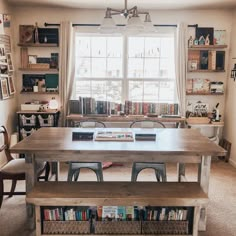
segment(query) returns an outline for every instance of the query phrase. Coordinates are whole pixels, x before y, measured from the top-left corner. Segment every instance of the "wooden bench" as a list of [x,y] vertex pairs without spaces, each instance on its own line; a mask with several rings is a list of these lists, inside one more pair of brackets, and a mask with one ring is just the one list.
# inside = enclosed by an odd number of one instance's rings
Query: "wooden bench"
[[194,207],[193,225],[192,234],[190,235],[197,236],[198,234],[198,224],[200,216],[200,208],[208,203],[208,198],[201,188],[199,183],[187,182],[180,183],[172,182],[159,183],[157,182],[52,182],[42,183],[38,182],[35,186],[32,191],[27,194],[26,201],[36,206],[36,236],[47,236],[41,232],[42,226],[42,218],[40,212],[40,207],[43,206],[107,206],[111,205],[124,206],[153,206]]

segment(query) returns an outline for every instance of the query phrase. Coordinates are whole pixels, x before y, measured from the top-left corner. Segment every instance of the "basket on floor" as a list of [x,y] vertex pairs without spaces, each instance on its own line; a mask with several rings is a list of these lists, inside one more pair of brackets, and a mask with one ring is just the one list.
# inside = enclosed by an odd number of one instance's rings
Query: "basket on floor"
[[142,234],[160,234],[164,235],[167,234],[181,235],[185,235],[189,233],[188,226],[188,221],[143,221],[142,224]]
[[90,222],[88,221],[43,221],[43,233],[46,234],[90,234]]
[[95,230],[95,234],[107,234],[111,235],[128,234],[141,234],[141,221],[96,221],[94,226]]

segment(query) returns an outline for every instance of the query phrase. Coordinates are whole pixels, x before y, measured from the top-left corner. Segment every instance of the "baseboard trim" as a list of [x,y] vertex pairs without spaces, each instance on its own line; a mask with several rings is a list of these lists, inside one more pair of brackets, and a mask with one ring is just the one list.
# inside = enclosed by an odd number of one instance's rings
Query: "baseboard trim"
[[229,162],[230,164],[236,168],[236,161],[230,159]]

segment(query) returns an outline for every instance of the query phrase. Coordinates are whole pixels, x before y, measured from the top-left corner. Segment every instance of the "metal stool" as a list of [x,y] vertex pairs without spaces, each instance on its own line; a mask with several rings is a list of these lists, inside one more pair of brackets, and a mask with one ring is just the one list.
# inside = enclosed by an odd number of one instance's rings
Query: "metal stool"
[[[134,162],[132,168],[131,182],[136,182],[137,180],[138,174],[144,169],[148,169],[146,168],[152,169],[156,170],[155,171],[156,178],[158,182],[165,182],[167,181],[166,172],[166,168],[165,163],[145,162]],[[158,121],[145,120],[141,121],[134,121],[132,124],[131,122],[130,128],[165,128],[165,125]]]
[[69,164],[69,168],[67,181],[73,181],[73,177],[74,177],[74,181],[77,181],[80,173],[80,169],[82,168],[86,168],[90,169],[95,172],[95,173],[99,182],[103,181],[103,177],[102,164],[101,162],[70,162]]
[[[74,181],[77,181],[80,173],[80,169],[82,168],[86,168],[90,169],[95,172],[96,175],[99,182],[103,181],[103,176],[102,163],[100,162],[69,162],[69,167],[67,181],[73,181],[73,177],[74,177]],[[105,124],[102,122],[91,120],[85,120],[87,121],[75,122],[74,123],[73,127],[88,128],[106,128]]]

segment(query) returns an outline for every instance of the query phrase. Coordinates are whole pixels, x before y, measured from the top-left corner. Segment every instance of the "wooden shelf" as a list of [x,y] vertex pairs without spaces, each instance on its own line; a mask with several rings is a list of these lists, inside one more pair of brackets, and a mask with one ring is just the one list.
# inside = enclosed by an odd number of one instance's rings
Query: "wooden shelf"
[[188,48],[188,50],[206,50],[219,49],[223,49],[227,48],[227,45],[193,45],[193,46]]
[[31,43],[24,44],[22,43],[18,43],[18,46],[25,47],[59,47],[59,45],[58,44],[50,43],[37,43],[39,44]]
[[205,92],[199,93],[187,93],[186,91],[186,95],[224,95],[224,93],[203,93]]
[[27,92],[26,92],[23,91],[19,93],[23,94],[59,94],[59,92]]
[[225,70],[213,70],[203,69],[200,69],[196,70],[191,70],[187,71],[190,73],[195,72],[208,72],[206,73],[211,72],[225,72]]
[[58,74],[59,70],[58,69],[46,68],[19,68],[20,71],[44,71],[53,72],[57,72]]

